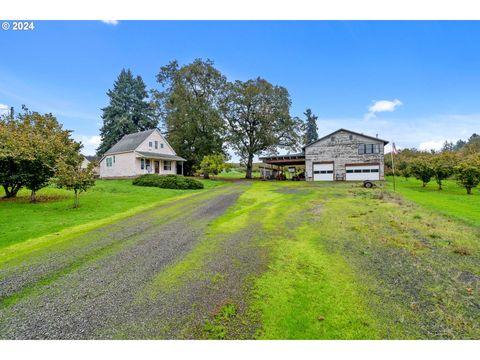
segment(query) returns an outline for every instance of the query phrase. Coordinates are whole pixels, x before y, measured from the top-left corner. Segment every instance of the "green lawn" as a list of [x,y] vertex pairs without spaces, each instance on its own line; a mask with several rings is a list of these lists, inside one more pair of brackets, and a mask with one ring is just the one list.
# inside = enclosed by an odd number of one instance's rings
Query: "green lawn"
[[[30,239],[66,230],[70,231],[79,230],[84,231],[138,212],[163,201],[179,196],[191,194],[198,190],[175,190],[133,186],[131,180],[97,180],[95,186],[80,195],[80,208],[73,210],[73,192],[55,188],[44,188],[38,192],[39,202],[35,204],[29,203],[29,190],[21,189],[16,199],[3,199],[4,193],[3,188],[0,188],[0,248]],[[221,181],[201,180],[204,184],[206,189],[222,185]]]
[[[396,190],[406,198],[415,202],[429,209],[437,211],[456,219],[459,219],[471,225],[480,226],[480,188],[476,188],[472,190],[472,195],[467,195],[465,189],[458,186],[454,180],[448,180],[443,182],[443,190],[439,191],[437,184],[433,181],[429,183],[426,187],[423,187],[420,181],[413,178],[406,180],[402,177],[396,177]],[[389,190],[393,190],[393,180],[390,176],[387,182],[387,186]]]

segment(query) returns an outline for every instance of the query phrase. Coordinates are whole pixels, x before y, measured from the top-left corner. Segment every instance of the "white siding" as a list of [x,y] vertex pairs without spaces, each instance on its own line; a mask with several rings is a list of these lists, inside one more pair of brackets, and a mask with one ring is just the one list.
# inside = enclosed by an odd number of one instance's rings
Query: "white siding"
[[[138,175],[135,170],[135,156],[133,152],[129,152],[127,153],[121,153],[112,155],[108,155],[104,157],[100,163],[100,178],[119,177],[130,177]],[[112,165],[111,167],[107,167],[107,158],[112,158]],[[114,156],[116,161],[113,161]]]
[[[155,131],[141,144],[137,147],[136,151],[151,152],[162,154],[176,155],[175,151],[171,147],[168,143],[160,133],[159,131]],[[158,141],[158,149],[155,149],[155,141]],[[149,146],[151,142],[152,146]],[[161,147],[163,143],[163,148]]]

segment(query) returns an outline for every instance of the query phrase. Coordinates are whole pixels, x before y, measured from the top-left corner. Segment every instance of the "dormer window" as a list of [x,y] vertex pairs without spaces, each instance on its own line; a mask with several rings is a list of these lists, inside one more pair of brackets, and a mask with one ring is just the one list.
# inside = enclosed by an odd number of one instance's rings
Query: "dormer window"
[[155,145],[155,149],[158,149],[158,141],[155,141],[154,143]]
[[160,145],[160,148],[164,148],[164,144],[162,142]]

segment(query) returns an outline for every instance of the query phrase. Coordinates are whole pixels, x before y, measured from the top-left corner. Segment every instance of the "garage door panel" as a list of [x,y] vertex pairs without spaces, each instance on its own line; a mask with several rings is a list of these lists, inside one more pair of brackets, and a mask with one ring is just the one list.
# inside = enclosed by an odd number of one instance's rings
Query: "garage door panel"
[[333,164],[329,163],[330,164],[313,164],[313,177],[314,181],[333,181]]
[[352,181],[371,180],[379,180],[379,165],[350,165],[346,167],[346,180]]

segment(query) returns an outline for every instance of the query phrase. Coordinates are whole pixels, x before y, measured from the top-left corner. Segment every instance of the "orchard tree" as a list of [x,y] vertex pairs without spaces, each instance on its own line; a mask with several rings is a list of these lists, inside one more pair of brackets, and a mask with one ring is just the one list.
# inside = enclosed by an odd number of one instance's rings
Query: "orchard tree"
[[103,126],[100,131],[101,137],[101,143],[96,153],[100,157],[125,135],[136,132],[156,128],[158,124],[158,120],[155,115],[153,105],[149,99],[145,83],[140,76],[134,77],[130,70],[123,69],[115,82],[112,89],[107,92],[109,99],[109,105],[102,109]]
[[89,163],[88,167],[83,169],[80,167],[81,161],[80,161],[75,165],[66,162],[62,162],[58,165],[58,169],[56,177],[56,184],[59,188],[63,188],[74,191],[74,208],[79,208],[79,195],[81,192],[85,192],[91,187],[95,185],[94,163]]
[[202,160],[206,155],[215,154],[226,154],[224,139],[225,135],[225,123],[221,116],[219,109],[220,100],[226,84],[226,79],[214,66],[213,61],[197,59],[190,64],[179,66],[178,61],[173,61],[161,68],[157,76],[157,82],[161,85],[162,89],[154,92],[157,110],[169,142],[179,155],[187,159],[183,166],[186,174],[191,175],[198,169]]
[[305,130],[305,134],[304,145],[306,145],[318,140],[318,127],[316,121],[319,117],[312,113],[311,109],[307,109],[304,113],[306,117]]
[[203,175],[205,179],[209,178],[210,174],[217,175],[224,170],[228,170],[229,168],[228,164],[226,163],[226,159],[225,155],[221,154],[213,154],[211,155],[207,155],[202,159],[199,170]]
[[434,175],[434,171],[429,160],[425,156],[414,160],[411,165],[411,172],[413,176],[417,179],[422,181],[422,186],[425,187]]
[[222,114],[228,125],[227,138],[234,151],[246,165],[246,178],[252,179],[253,157],[264,153],[274,153],[279,148],[297,150],[302,140],[300,134],[302,123],[301,119],[291,117],[289,111],[291,103],[290,97],[286,88],[273,85],[261,78],[245,81],[247,82],[237,81],[228,84],[222,103]]
[[449,151],[445,151],[438,154],[434,155],[431,161],[431,167],[433,171],[433,176],[438,185],[438,189],[442,191],[442,181],[446,179],[452,175],[454,171],[454,167],[456,162],[456,157],[453,152]]
[[36,192],[46,186],[55,173],[58,160],[70,161],[78,156],[81,145],[70,138],[71,131],[63,129],[52,114],[46,114],[42,115],[36,112],[31,112],[24,106],[24,112],[18,115],[16,119],[4,119],[0,124],[0,173],[0,180],[5,190],[6,197],[15,197],[21,187],[26,186],[31,192],[31,201],[36,202]]
[[472,160],[468,159],[468,160],[460,163],[454,168],[456,179],[458,184],[466,189],[468,195],[470,195],[473,188],[479,185],[480,181],[480,162],[478,159]]

